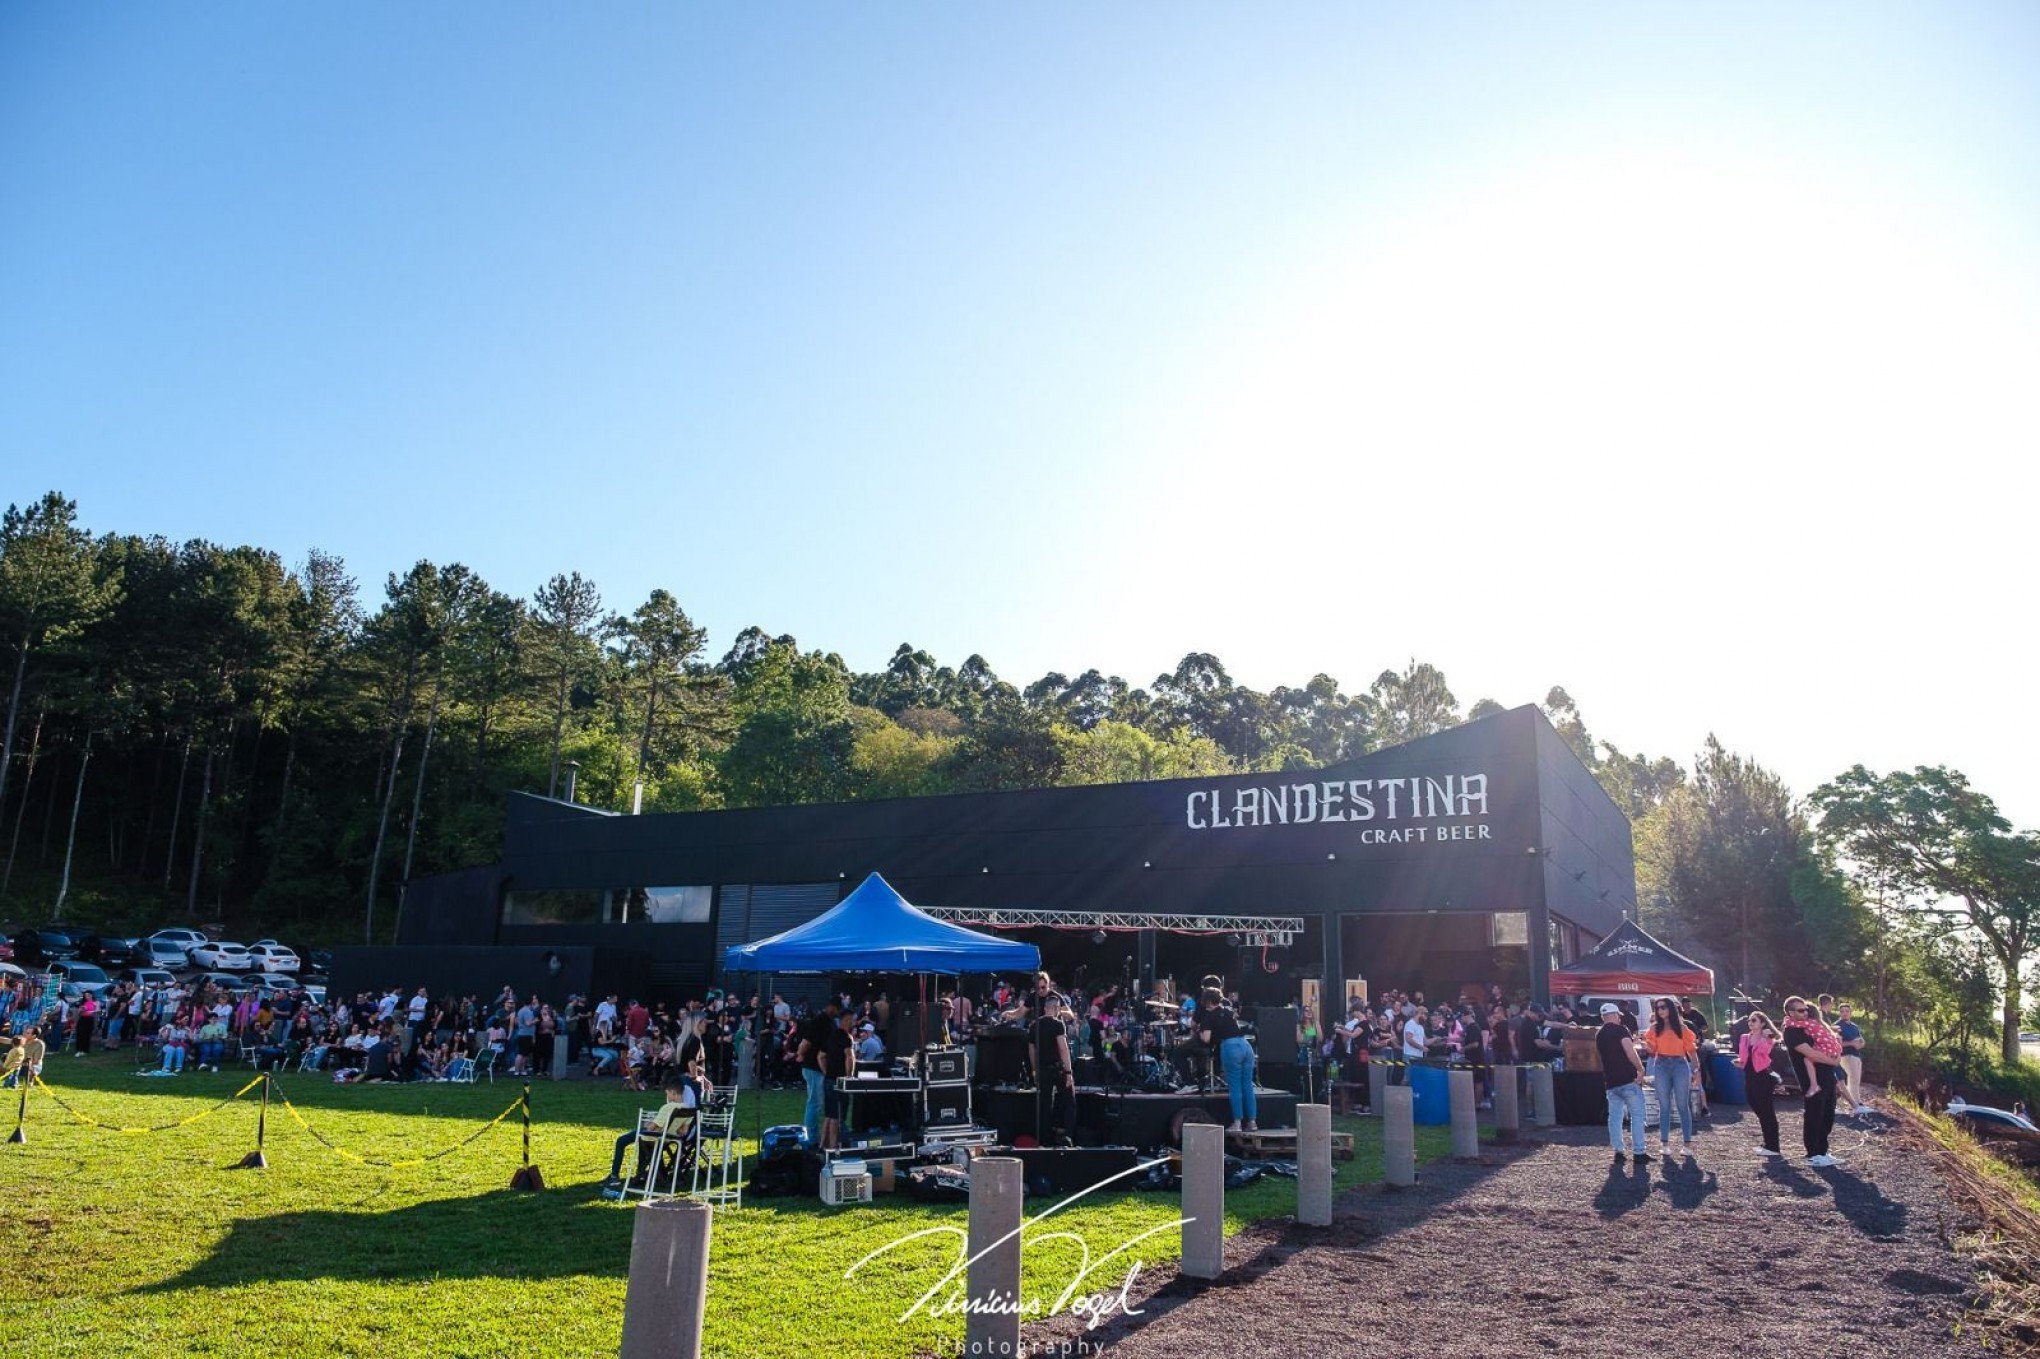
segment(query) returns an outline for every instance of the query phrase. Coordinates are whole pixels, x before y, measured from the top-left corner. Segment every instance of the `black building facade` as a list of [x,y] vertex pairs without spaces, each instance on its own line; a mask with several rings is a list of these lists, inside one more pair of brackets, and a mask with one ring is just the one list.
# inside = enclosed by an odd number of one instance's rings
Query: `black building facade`
[[875,870],[917,904],[933,908],[1303,919],[1304,929],[1284,945],[1263,948],[1252,936],[1146,931],[1133,940],[1081,929],[1029,932],[1061,975],[1082,966],[1097,980],[1131,967],[1182,977],[1218,969],[1266,1004],[1296,1000],[1302,978],[1322,977],[1327,1011],[1338,1008],[1345,978],[1446,994],[1491,981],[1544,998],[1550,969],[1579,955],[1635,910],[1630,824],[1536,708],[1527,706],[1325,769],[1114,785],[633,817],[527,795],[512,796],[500,865],[412,884],[399,933],[405,954],[424,966],[416,945],[564,958],[599,991],[691,995],[716,982],[722,949],[812,919]]

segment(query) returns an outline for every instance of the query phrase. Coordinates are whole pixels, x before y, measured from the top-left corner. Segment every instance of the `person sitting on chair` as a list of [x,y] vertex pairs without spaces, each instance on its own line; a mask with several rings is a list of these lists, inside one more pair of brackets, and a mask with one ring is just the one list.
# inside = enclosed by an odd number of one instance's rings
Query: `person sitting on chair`
[[695,1082],[676,1075],[665,1085],[666,1102],[648,1119],[641,1119],[638,1125],[616,1138],[611,1172],[602,1186],[606,1190],[620,1189],[624,1183],[622,1172],[624,1159],[634,1145],[640,1148],[639,1173],[647,1169],[648,1148],[655,1146],[662,1130],[668,1133],[679,1131],[692,1117],[699,1104]]

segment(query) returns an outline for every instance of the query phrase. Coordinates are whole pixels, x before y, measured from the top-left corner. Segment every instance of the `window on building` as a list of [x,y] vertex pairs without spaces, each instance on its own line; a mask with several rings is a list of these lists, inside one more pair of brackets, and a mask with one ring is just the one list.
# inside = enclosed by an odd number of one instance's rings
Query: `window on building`
[[631,889],[630,898],[629,920],[652,924],[706,924],[711,920],[713,888],[709,886],[656,886]]
[[502,921],[507,925],[573,925],[601,923],[606,916],[609,894],[599,889],[560,889],[556,890],[514,890],[506,893]]

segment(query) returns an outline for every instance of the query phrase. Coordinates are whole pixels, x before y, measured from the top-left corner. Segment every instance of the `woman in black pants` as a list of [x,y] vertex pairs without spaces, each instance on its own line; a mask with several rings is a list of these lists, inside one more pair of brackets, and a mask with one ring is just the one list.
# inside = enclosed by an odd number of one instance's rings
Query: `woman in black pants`
[[1779,1066],[1783,1053],[1777,1048],[1778,1034],[1768,1017],[1762,1011],[1752,1011],[1748,1018],[1746,1031],[1739,1039],[1735,1063],[1743,1072],[1747,1102],[1759,1121],[1762,1135],[1761,1155],[1772,1159],[1780,1156],[1779,1127],[1774,1107],[1775,1093],[1782,1076]]

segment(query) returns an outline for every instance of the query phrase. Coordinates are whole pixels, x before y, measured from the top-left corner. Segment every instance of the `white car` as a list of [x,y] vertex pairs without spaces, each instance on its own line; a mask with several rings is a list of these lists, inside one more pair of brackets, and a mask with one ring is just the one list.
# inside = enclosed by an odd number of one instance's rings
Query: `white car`
[[185,946],[177,940],[165,938],[150,937],[137,941],[133,958],[137,965],[173,971],[183,971],[192,965]]
[[193,929],[181,927],[159,929],[148,936],[148,940],[159,940],[173,944],[188,952],[194,948],[207,942],[207,937],[203,932]]
[[288,947],[269,940],[249,946],[248,952],[256,968],[265,973],[297,973],[302,965],[297,954]]
[[255,963],[245,945],[229,941],[208,941],[190,950],[189,955],[193,963],[212,972],[242,973],[254,969]]

